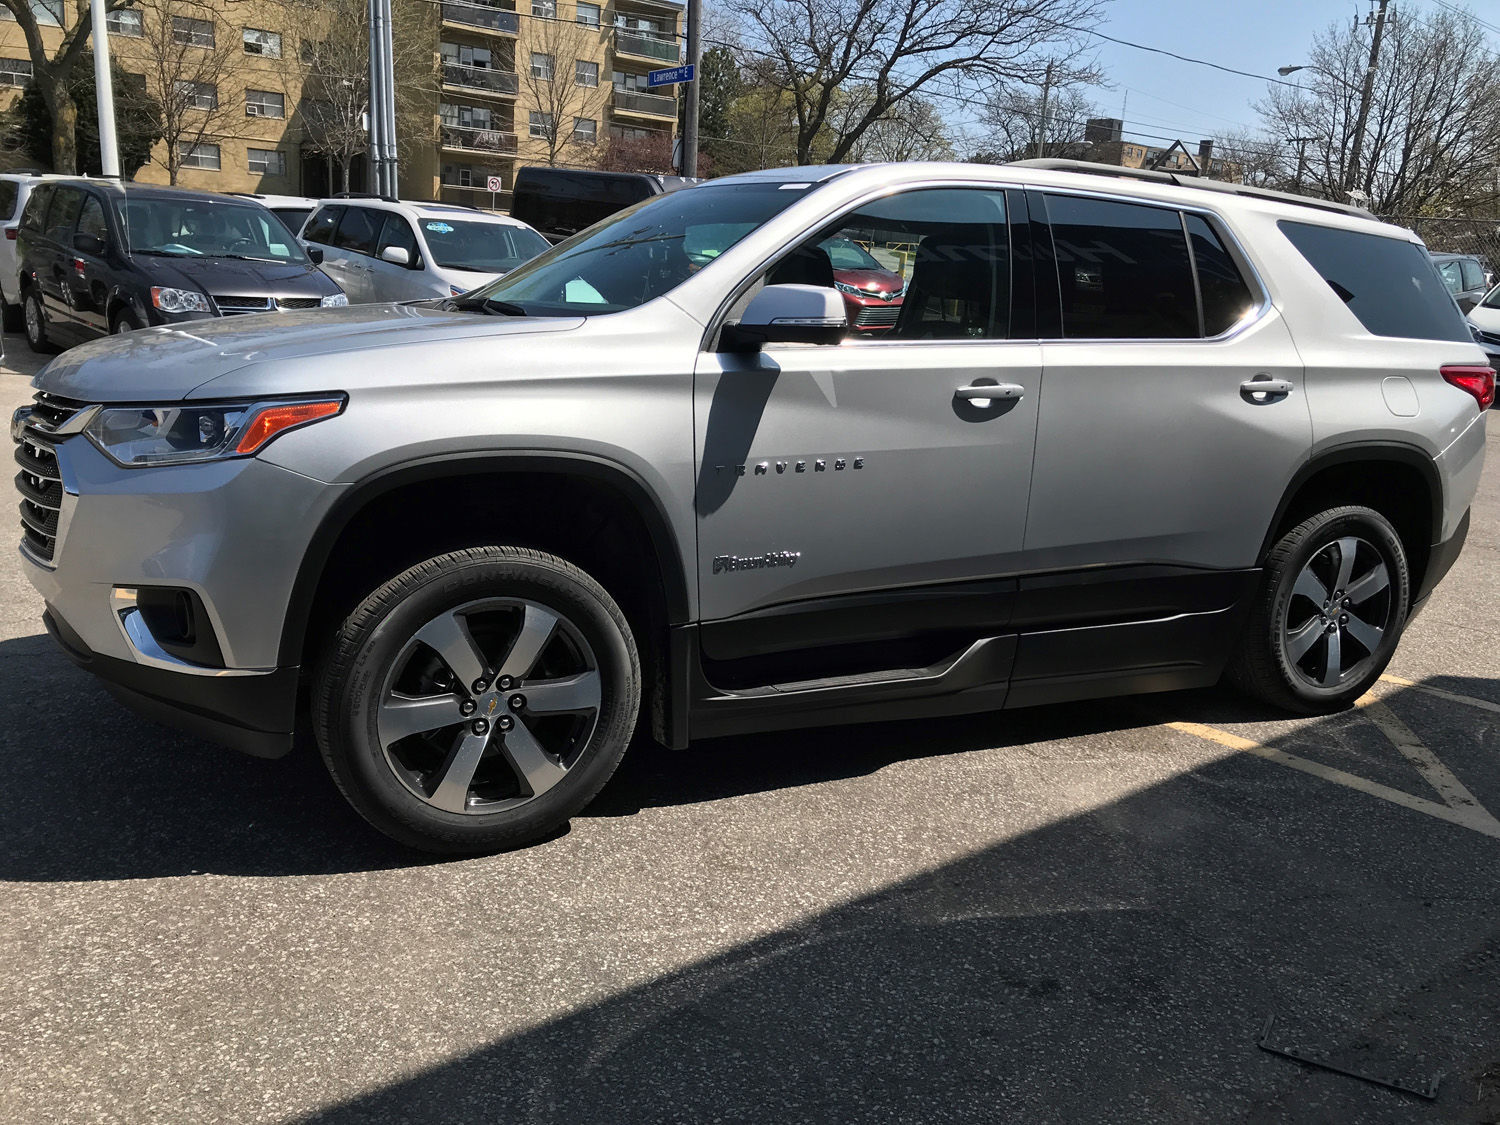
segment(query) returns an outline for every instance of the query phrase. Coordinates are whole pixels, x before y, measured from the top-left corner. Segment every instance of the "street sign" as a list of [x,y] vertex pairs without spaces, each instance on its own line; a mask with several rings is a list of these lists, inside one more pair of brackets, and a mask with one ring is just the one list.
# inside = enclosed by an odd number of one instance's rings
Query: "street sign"
[[647,74],[648,86],[652,88],[662,86],[690,82],[695,79],[695,67],[692,63],[676,67],[651,71]]
[[487,189],[492,193],[500,192],[503,188],[503,184],[502,177],[498,175],[492,175],[487,177]]

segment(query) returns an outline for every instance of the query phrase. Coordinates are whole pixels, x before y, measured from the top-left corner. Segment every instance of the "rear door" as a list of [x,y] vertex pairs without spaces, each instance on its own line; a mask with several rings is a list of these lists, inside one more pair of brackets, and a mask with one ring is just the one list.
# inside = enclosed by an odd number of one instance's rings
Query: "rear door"
[[[445,287],[439,294],[437,285],[423,270],[424,262],[411,222],[405,215],[391,212],[386,214],[376,247],[376,254],[370,265],[370,299],[377,302],[410,300],[448,294]],[[383,260],[382,256],[388,248],[405,249],[409,263],[405,266]]]
[[91,191],[84,200],[75,229],[75,234],[85,234],[98,239],[102,247],[98,253],[74,245],[65,272],[66,282],[71,289],[70,303],[75,321],[81,335],[88,337],[107,335],[110,330],[108,318],[108,300],[114,277],[109,257],[110,232],[104,202]]
[[[1301,361],[1287,326],[1217,220],[1207,214],[1080,194],[1045,194],[1061,303],[1059,324],[1043,336],[1042,357],[1046,375],[1025,544],[1028,571],[1080,571],[1084,568],[1160,566],[1190,581],[1193,572],[1254,567],[1283,490],[1309,454],[1312,430]],[[1150,596],[1129,572],[1122,572],[1121,599]],[[1276,388],[1271,394],[1253,390],[1258,381]]]
[[78,323],[72,305],[72,289],[69,275],[73,268],[72,236],[86,195],[81,189],[60,183],[53,189],[44,220],[34,264],[50,331],[67,338],[76,336]]

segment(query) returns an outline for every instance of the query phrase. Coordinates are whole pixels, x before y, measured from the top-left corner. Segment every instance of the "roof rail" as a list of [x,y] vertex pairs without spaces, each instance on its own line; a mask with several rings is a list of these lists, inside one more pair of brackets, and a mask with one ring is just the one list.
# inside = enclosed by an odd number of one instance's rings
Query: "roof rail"
[[1009,162],[1009,166],[1061,171],[1139,180],[1264,199],[1365,218],[1376,218],[1370,211],[1356,206],[1269,189],[1204,178],[1194,175],[1180,175],[1165,171],[1130,168],[1093,162],[1054,158],[1042,158]]

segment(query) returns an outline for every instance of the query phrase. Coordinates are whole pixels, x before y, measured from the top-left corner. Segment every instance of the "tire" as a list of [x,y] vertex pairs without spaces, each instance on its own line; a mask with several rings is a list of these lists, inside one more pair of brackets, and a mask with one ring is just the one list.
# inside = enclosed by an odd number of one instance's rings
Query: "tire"
[[496,546],[450,552],[414,566],[371,593],[338,628],[319,665],[314,684],[313,719],[324,762],[347,800],[374,827],[404,845],[434,853],[475,854],[515,847],[552,834],[588,803],[612,776],[631,738],[640,704],[642,671],[635,641],[618,605],[592,577],[562,559],[530,549]]
[[45,313],[36,286],[28,289],[23,299],[23,319],[28,345],[33,352],[39,354],[53,354],[58,351],[57,346],[48,338]]
[[128,306],[124,306],[114,314],[111,324],[111,334],[118,335],[141,330],[143,327],[138,316]]
[[1410,574],[1403,544],[1388,519],[1368,507],[1346,506],[1320,512],[1291,529],[1272,547],[1240,646],[1227,671],[1230,681],[1249,695],[1286,710],[1305,714],[1328,713],[1349,707],[1379,678],[1394,652],[1409,612]]
[[17,332],[22,330],[24,326],[23,307],[19,304],[12,303],[0,296],[0,327],[6,332]]

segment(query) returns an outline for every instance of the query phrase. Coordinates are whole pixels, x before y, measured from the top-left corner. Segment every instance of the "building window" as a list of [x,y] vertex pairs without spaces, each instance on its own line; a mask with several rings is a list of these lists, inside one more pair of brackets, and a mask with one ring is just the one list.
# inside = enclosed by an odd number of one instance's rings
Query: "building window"
[[202,48],[212,49],[216,46],[214,25],[211,21],[188,17],[174,16],[172,20],[173,39],[178,42]]
[[[56,27],[61,25],[61,16],[64,0],[30,0],[30,7],[35,20],[39,25]],[[8,7],[0,5],[0,20],[6,20],[15,21],[15,17]]]
[[533,77],[540,80],[549,81],[553,79],[555,61],[552,55],[543,53],[533,52],[531,56],[531,72]]
[[597,4],[579,2],[576,7],[576,23],[598,29],[600,25],[601,7]]
[[599,66],[597,62],[588,62],[579,59],[576,63],[575,85],[582,87],[597,87],[599,83]]
[[180,166],[210,170],[220,170],[220,146],[216,144],[179,144],[179,158]]
[[254,117],[284,118],[284,95],[276,92],[246,89],[246,115]]
[[531,13],[533,17],[552,19],[556,19],[556,0],[532,0]]
[[285,176],[285,157],[281,151],[256,148],[247,148],[247,168],[252,173],[268,176]]
[[120,9],[106,13],[106,26],[109,33],[126,37],[143,37],[143,25],[142,14],[139,10],[129,9]]
[[573,139],[576,143],[589,144],[595,143],[597,136],[597,124],[594,119],[582,118],[574,118],[573,129]]
[[534,138],[548,139],[553,132],[554,120],[552,115],[535,111],[529,113],[529,135]]
[[279,59],[282,52],[282,41],[279,33],[255,29],[247,28],[242,31],[243,49],[246,54]]
[[32,78],[32,64],[28,59],[6,58],[0,58],[0,87],[9,86],[25,86]]
[[179,80],[173,83],[176,96],[184,108],[207,111],[216,109],[218,105],[216,86],[212,83]]

